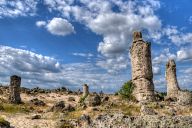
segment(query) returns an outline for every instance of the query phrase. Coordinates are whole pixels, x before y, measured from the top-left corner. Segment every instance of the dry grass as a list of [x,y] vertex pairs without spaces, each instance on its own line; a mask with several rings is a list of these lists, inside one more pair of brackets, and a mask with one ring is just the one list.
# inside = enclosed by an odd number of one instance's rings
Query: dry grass
[[133,116],[139,115],[140,113],[140,106],[136,104],[122,103],[118,104],[114,104],[110,109],[110,111],[115,112],[121,112],[126,115]]
[[83,113],[83,111],[79,110],[75,110],[77,111],[74,111],[66,113],[66,116],[63,118],[67,120],[68,119],[78,119]]
[[18,113],[28,113],[29,112],[29,108],[25,105],[20,105],[12,104],[4,103],[1,105],[3,109],[1,110],[4,112],[13,114]]

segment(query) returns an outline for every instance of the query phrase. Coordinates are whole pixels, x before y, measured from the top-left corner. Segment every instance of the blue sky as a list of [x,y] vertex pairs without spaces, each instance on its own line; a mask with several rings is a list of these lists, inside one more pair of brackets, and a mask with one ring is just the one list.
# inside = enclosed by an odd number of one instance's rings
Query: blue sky
[[177,72],[179,84],[182,89],[192,89],[192,69],[191,65],[192,61],[192,15],[191,0],[171,0],[173,1],[164,0],[80,0],[0,0],[0,75],[1,77],[0,82],[3,84],[8,84],[10,75],[16,74],[22,76],[22,86],[28,87],[32,88],[38,86],[45,88],[53,88],[61,86],[65,86],[71,89],[76,90],[82,88],[82,84],[87,83],[90,87],[91,91],[115,92],[121,87],[123,83],[131,79],[131,70],[129,52],[132,40],[132,33],[135,31],[142,31],[144,40],[152,42],[152,57],[154,77],[154,82],[156,90],[162,91],[166,91],[165,70],[165,65],[168,59],[175,59],[177,66]]

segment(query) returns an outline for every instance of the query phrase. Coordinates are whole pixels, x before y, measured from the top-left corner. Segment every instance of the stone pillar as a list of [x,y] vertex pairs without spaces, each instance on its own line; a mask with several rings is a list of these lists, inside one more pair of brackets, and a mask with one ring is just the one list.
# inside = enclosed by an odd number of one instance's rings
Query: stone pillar
[[154,94],[153,74],[152,70],[151,53],[151,47],[150,43],[143,41],[141,32],[134,32],[133,37],[133,41],[132,46],[130,50],[131,56],[132,74],[132,81],[134,85],[134,89],[133,93],[135,97],[138,101],[152,101],[155,99]]
[[21,77],[14,75],[10,77],[10,88],[9,86],[10,94],[9,99],[10,103],[18,104],[21,103],[20,90],[21,81]]
[[89,88],[87,84],[84,84],[83,87],[83,97],[87,97],[89,93]]
[[178,94],[178,92],[180,89],[178,85],[176,74],[176,64],[174,60],[169,60],[167,64],[166,65],[166,73],[167,89],[167,98],[176,98]]

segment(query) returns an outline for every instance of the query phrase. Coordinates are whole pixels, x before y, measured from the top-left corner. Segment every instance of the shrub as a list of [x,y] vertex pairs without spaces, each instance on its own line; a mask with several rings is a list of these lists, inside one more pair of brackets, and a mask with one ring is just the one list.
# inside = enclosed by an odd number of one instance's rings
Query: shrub
[[2,117],[0,117],[0,128],[1,126],[4,127],[9,126],[11,124]]
[[87,97],[89,95],[85,95],[85,96],[80,97],[79,103],[83,103]]
[[119,94],[124,98],[131,100],[135,99],[133,95],[132,95],[134,87],[134,86],[131,80],[125,83],[124,84],[119,91]]

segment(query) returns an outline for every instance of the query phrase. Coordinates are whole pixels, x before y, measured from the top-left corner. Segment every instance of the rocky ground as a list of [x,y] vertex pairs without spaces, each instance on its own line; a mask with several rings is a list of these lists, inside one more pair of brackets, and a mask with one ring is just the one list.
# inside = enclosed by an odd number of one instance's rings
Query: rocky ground
[[164,128],[192,128],[192,106],[182,106],[173,101],[168,100],[164,101],[164,100],[158,102],[142,103],[135,102],[124,99],[120,96],[116,95],[99,94],[93,93],[88,96],[83,102],[78,102],[82,100],[82,93],[79,91],[75,92],[62,88],[54,90],[45,90],[37,88],[31,90],[22,88],[21,98],[23,103],[18,105],[11,104],[8,102],[8,98],[9,92],[7,87],[0,87],[0,128],[8,128],[10,123],[10,127],[19,128],[83,128],[149,128],[157,128],[155,127]]

